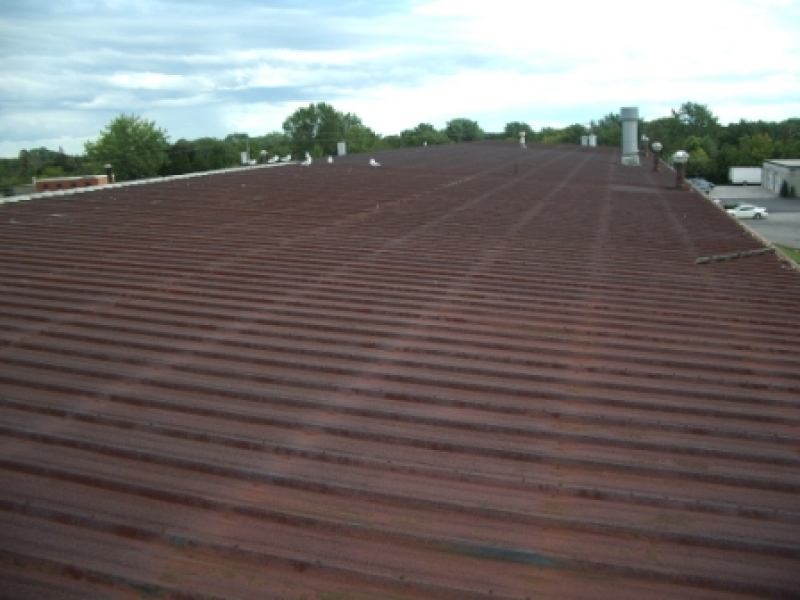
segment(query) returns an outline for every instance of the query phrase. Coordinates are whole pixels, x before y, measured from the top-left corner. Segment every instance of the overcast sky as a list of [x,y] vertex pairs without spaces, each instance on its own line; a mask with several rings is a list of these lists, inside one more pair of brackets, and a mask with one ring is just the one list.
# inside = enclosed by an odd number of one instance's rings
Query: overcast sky
[[536,129],[588,122],[627,106],[638,106],[642,117],[654,120],[687,101],[706,104],[723,123],[760,119],[777,121],[800,115],[800,0],[675,0],[658,2],[599,0],[394,0],[390,1],[194,0],[0,0],[0,156],[16,157],[21,149],[43,146],[76,154],[119,114],[136,114],[155,121],[173,141],[240,132],[258,135],[281,129],[283,120],[299,107],[323,101],[344,112],[353,112],[379,134],[389,135],[426,121],[440,128],[453,117],[473,118],[487,131],[500,131],[509,121],[525,121]]

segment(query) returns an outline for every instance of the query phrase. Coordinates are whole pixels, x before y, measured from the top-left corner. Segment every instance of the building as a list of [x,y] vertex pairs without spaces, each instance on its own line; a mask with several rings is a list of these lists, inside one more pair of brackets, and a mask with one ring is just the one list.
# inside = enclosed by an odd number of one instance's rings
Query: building
[[104,598],[490,600],[541,598],[627,600],[793,598],[800,588],[800,277],[773,253],[697,265],[696,258],[767,248],[700,193],[675,189],[673,171],[622,165],[620,149],[488,141],[340,156],[334,163],[249,169],[101,188],[91,193],[0,205],[0,597],[20,600]]
[[107,185],[109,181],[108,175],[82,175],[84,176],[64,177],[37,179],[35,181],[35,191],[38,193],[51,191],[62,191],[76,188]]
[[788,185],[790,189],[794,188],[796,195],[800,195],[800,159],[774,159],[763,162],[763,186],[768,189],[778,194],[781,192],[781,188],[784,182]]
[[14,186],[12,188],[12,196],[29,195],[36,193],[36,187],[35,183],[30,183]]

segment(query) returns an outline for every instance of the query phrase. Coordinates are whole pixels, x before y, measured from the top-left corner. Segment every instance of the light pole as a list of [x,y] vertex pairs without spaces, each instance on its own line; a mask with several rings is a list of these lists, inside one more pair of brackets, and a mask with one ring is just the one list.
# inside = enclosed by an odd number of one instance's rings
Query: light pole
[[641,143],[642,153],[645,157],[649,156],[649,139],[644,133],[641,137]]
[[652,148],[654,155],[653,167],[653,171],[655,172],[659,171],[659,165],[660,153],[664,146],[659,142],[657,141],[652,144]]
[[673,156],[673,161],[676,167],[676,187],[679,189],[683,189],[685,184],[685,180],[686,164],[689,158],[689,153],[680,149]]
[[268,150],[264,149],[260,151],[261,161],[262,164],[266,164],[267,160],[267,151]]

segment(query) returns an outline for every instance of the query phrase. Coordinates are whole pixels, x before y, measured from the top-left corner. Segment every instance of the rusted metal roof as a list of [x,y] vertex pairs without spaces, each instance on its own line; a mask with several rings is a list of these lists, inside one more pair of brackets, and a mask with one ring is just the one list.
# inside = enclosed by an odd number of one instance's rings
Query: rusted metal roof
[[695,258],[756,250],[764,245],[697,193],[673,190],[674,174],[619,165],[619,150],[491,142],[393,151],[374,156],[383,166],[370,169],[363,154],[311,166],[253,169],[0,206],[0,519],[0,596],[12,598],[504,598],[670,598],[797,597],[800,584],[800,277],[770,254],[698,266]]

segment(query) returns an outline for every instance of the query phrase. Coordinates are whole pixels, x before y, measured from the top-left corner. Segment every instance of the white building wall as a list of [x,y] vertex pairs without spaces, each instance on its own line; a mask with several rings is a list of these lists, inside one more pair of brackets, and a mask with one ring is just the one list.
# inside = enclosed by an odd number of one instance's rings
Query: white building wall
[[790,186],[795,188],[796,193],[800,195],[800,160],[793,161],[765,161],[763,165],[763,186],[773,192],[778,194],[784,181]]

